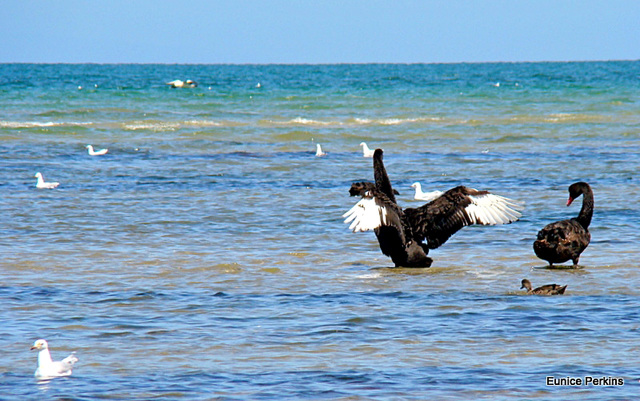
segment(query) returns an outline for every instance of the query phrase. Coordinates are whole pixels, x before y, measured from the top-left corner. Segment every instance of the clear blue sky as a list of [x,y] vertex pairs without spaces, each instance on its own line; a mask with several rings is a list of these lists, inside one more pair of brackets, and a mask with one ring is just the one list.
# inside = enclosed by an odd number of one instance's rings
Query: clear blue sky
[[347,63],[389,62],[405,63],[424,62],[545,61],[640,59],[640,1],[632,0],[421,0],[227,0],[168,1],[160,0],[2,0],[2,16],[0,26],[0,62],[193,63]]

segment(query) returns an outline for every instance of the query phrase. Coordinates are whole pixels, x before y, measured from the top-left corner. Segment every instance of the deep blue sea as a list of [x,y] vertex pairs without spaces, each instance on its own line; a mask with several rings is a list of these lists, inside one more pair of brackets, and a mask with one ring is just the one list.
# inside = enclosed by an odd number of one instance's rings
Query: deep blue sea
[[[640,265],[638,261],[640,214],[640,61],[616,62],[389,65],[0,65],[0,400],[478,400],[633,400],[640,394]],[[387,169],[402,207],[419,206],[409,185],[419,180],[425,191],[444,190],[462,184],[526,202],[522,220],[509,225],[466,227],[429,255],[435,261],[430,269],[397,269],[380,251],[374,233],[351,233],[341,217],[357,200],[347,193],[352,181],[373,180],[372,159],[362,157],[361,142],[384,150]],[[582,255],[579,269],[550,269],[533,254],[532,244],[538,230],[548,223],[578,215],[581,199],[566,207],[568,185],[576,181],[590,182],[596,198],[590,245]],[[37,355],[28,348],[40,337],[48,340],[55,361],[74,351],[79,359],[72,376],[41,383],[33,378]],[[537,286],[550,283],[569,284],[565,296],[526,296],[519,283],[524,277]],[[624,385],[547,386],[547,378],[616,378]],[[36,189],[35,172],[61,184],[54,190]],[[197,88],[171,88],[165,83],[177,79],[198,81]],[[90,157],[84,147],[109,148],[107,155]],[[317,142],[328,155],[314,157]]]

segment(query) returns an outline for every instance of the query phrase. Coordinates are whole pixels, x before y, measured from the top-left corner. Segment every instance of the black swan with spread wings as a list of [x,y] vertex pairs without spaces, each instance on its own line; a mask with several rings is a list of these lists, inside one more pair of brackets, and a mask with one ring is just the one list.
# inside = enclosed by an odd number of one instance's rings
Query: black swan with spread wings
[[452,235],[465,226],[474,224],[487,225],[506,224],[518,220],[523,209],[523,204],[504,197],[462,186],[458,186],[447,191],[432,201],[420,207],[403,209],[396,203],[395,194],[383,163],[383,150],[375,149],[373,163],[375,183],[367,182],[353,183],[349,191],[351,196],[359,196],[363,198],[343,216],[353,232],[373,230],[377,237],[382,253],[390,257],[397,267],[431,267],[432,259],[427,256],[430,249],[437,248],[446,242]]

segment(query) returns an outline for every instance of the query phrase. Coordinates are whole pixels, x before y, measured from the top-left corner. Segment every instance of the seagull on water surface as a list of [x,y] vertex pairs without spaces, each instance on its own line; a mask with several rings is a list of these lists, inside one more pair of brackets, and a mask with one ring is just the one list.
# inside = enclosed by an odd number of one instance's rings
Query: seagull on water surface
[[189,80],[184,81],[180,80],[175,80],[165,83],[173,88],[193,88],[198,86],[197,82],[194,81],[189,79]]
[[360,145],[363,149],[363,157],[373,157],[374,153],[374,150],[371,150],[367,145],[365,142],[361,142]]
[[108,149],[106,149],[94,150],[93,146],[91,145],[86,145],[86,147],[88,150],[88,154],[92,156],[97,156],[106,154],[108,151]]
[[411,185],[412,188],[415,188],[415,192],[414,199],[417,200],[431,201],[437,198],[443,194],[443,192],[437,190],[429,192],[423,192],[421,186],[420,182],[416,182]]
[[317,144],[316,148],[317,148],[315,156],[319,157],[326,156],[327,154],[327,153],[323,151],[320,144]]
[[34,175],[37,179],[36,187],[39,189],[53,189],[59,186],[59,182],[45,182],[43,176],[40,172],[38,172]]
[[51,378],[68,376],[72,374],[72,367],[79,359],[75,356],[75,352],[64,359],[60,361],[53,361],[50,354],[47,341],[43,339],[40,339],[35,342],[31,348],[31,350],[38,350],[38,366],[34,374],[35,377],[39,379],[51,379]]

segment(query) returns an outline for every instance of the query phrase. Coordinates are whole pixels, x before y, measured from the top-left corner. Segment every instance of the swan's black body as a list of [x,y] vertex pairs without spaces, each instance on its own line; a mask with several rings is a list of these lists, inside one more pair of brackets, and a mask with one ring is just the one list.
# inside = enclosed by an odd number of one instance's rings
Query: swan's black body
[[[403,209],[397,205],[392,186],[383,163],[383,150],[376,149],[373,158],[375,184],[368,182],[353,183],[349,191],[351,196],[362,196],[363,200],[344,216],[351,215],[345,222],[354,221],[351,228],[356,227],[353,231],[366,231],[373,229],[377,237],[382,253],[390,257],[397,267],[431,267],[432,259],[427,256],[430,249],[437,248],[446,242],[450,237],[464,226],[472,224],[501,224],[517,220],[520,214],[517,210],[517,205],[507,199],[491,194],[486,191],[479,191],[463,186],[453,188],[434,200],[418,208]],[[478,205],[478,201],[483,202],[488,205]],[[358,221],[363,221],[362,226],[357,225]],[[483,214],[488,212],[491,216]]]
[[550,266],[556,263],[562,263],[572,259],[573,265],[577,265],[581,254],[590,243],[591,236],[588,228],[592,218],[594,207],[594,199],[591,187],[586,182],[576,182],[569,187],[570,196],[566,206],[569,206],[578,196],[583,195],[583,202],[581,210],[578,217],[549,224],[539,231],[537,238],[533,245],[534,252],[541,259],[548,261]]

